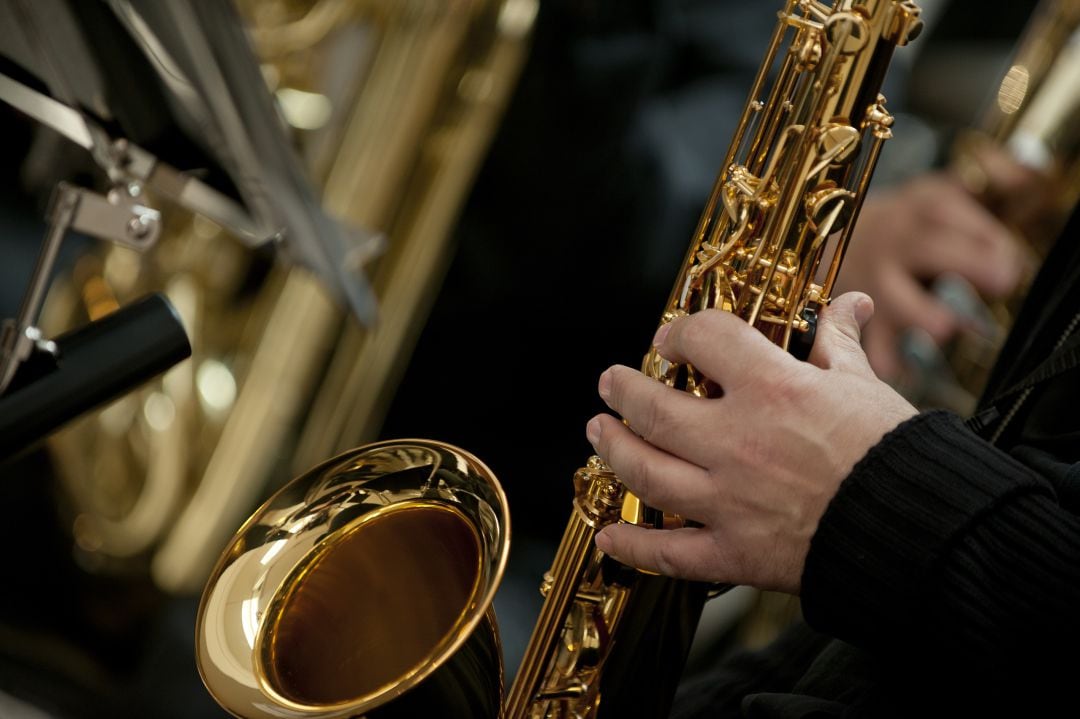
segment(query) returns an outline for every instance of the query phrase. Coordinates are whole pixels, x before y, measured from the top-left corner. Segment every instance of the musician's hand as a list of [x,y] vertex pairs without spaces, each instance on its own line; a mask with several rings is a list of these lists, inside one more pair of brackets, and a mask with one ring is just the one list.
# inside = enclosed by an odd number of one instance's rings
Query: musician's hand
[[622,524],[607,527],[597,536],[597,547],[625,563],[677,577],[742,584],[797,593],[810,540],[826,507],[852,466],[887,432],[917,411],[874,375],[859,344],[860,329],[874,310],[870,298],[853,292],[840,297],[823,313],[810,363],[799,362],[742,321],[720,310],[703,311],[673,322],[654,340],[661,355],[675,362],[689,362],[724,389],[722,398],[703,399],[667,386],[626,367],[612,367],[601,376],[600,393],[608,405],[626,419],[629,428],[614,417],[602,414],[589,421],[587,435],[598,453],[645,503],[701,523],[701,528],[654,530]]
[[986,299],[1004,296],[1015,288],[1025,270],[1026,260],[1015,237],[949,174],[937,173],[920,176],[900,186],[867,196],[836,289],[837,293],[853,290],[864,291],[872,296],[878,311],[864,333],[864,347],[872,367],[882,379],[893,380],[901,370],[899,350],[901,334],[913,328],[923,331],[940,346],[960,327],[961,320],[928,289],[933,280],[947,273],[961,278]]
[[1013,154],[978,134],[963,137],[959,145],[961,149],[952,167],[957,179],[963,187],[996,217],[1036,242],[1052,242],[1056,237],[1040,237],[1047,228],[1044,224],[1048,214],[1055,215],[1056,184],[1050,175],[1018,162]]

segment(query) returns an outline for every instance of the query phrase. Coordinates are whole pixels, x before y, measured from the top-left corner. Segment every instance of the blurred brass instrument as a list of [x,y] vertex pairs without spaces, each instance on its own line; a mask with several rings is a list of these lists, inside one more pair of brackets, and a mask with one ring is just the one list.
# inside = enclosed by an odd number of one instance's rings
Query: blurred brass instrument
[[149,287],[164,289],[185,320],[194,346],[194,357],[150,386],[75,424],[49,443],[71,504],[74,537],[83,565],[123,572],[150,570],[156,585],[170,592],[196,592],[206,580],[220,547],[269,487],[289,477],[292,464],[303,465],[374,437],[448,263],[450,231],[515,82],[536,12],[536,0],[387,0],[244,0],[239,4],[265,75],[329,212],[352,226],[377,230],[387,237],[382,256],[348,257],[350,264],[368,266],[381,310],[375,326],[364,328],[346,313],[312,274],[246,249],[206,218],[179,213],[166,219],[161,246],[144,258],[120,249],[81,257],[70,280],[55,287],[49,306],[55,323],[68,323],[73,315],[100,316]]
[[[953,149],[952,168],[965,187],[1017,234],[1029,255],[1030,269],[1038,268],[1080,196],[1080,0],[1041,0],[1022,34],[1006,71],[975,128],[961,133]],[[899,388],[917,404],[944,407],[970,415],[1034,275],[1030,270],[1010,297],[987,302],[961,277],[942,277],[935,282],[934,292],[965,320],[965,327],[943,348],[939,350],[929,338],[907,337],[904,349],[912,374]],[[995,188],[994,165],[1009,162],[1031,179],[1023,191]]]
[[[593,540],[598,529],[617,520],[667,529],[683,522],[641,506],[597,456],[576,474],[574,510],[552,567],[541,587],[546,600],[508,697],[502,705],[490,601],[505,560],[509,526],[502,494],[494,477],[469,454],[435,442],[407,440],[361,447],[324,463],[285,487],[248,520],[221,557],[202,596],[196,642],[200,671],[211,692],[231,713],[244,717],[460,716],[549,717],[666,717],[704,599],[713,588],[651,575],[620,565],[596,550]],[[661,321],[709,308],[733,312],[793,353],[809,352],[818,313],[826,305],[880,151],[893,123],[879,91],[894,48],[916,37],[922,25],[916,4],[894,0],[790,0],[785,4],[741,121]],[[672,365],[651,351],[644,360],[645,373],[672,386],[706,397],[715,387],[692,367]]]

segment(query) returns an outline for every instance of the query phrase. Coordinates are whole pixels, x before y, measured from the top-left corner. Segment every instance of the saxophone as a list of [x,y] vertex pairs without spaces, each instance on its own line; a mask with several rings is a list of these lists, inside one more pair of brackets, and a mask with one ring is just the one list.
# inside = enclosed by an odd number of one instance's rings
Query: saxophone
[[[553,563],[541,586],[545,601],[515,680],[504,702],[492,600],[508,556],[509,514],[503,490],[481,461],[460,449],[427,440],[402,440],[360,447],[325,462],[280,490],[245,524],[222,555],[201,598],[195,652],[207,688],[226,709],[240,717],[473,716],[530,719],[553,717],[666,717],[704,600],[720,588],[648,574],[618,563],[596,550],[593,539],[601,527],[620,521],[668,529],[683,521],[643,506],[595,456],[576,474],[573,512]],[[922,26],[918,6],[903,0],[787,0],[724,163],[660,322],[711,307],[734,312],[786,350],[805,355],[812,343],[818,315],[829,298],[874,168],[893,121],[879,92],[893,49],[916,37]],[[650,351],[642,364],[647,375],[702,397],[715,389],[694,367],[674,365]]]
[[[1032,269],[1041,264],[1080,196],[1080,90],[1076,79],[1080,69],[1080,0],[1041,0],[1018,41],[998,86],[974,128],[961,132],[953,148],[951,167],[966,189],[1007,225],[1021,241]],[[937,279],[933,291],[967,321],[957,336],[941,349],[915,335],[904,338],[903,354],[910,360],[908,374],[897,388],[917,405],[946,407],[963,414],[971,414],[1033,278],[1029,271],[1009,296],[985,302],[967,282],[951,276]],[[987,160],[992,153],[1027,174],[1030,184],[1023,192],[997,190]]]

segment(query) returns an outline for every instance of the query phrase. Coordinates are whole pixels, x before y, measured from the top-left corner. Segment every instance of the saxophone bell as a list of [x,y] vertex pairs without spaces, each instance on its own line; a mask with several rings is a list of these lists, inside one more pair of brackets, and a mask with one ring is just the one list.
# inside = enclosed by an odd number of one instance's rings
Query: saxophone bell
[[203,594],[196,629],[196,657],[204,683],[220,704],[233,714],[251,719],[326,717],[498,716],[502,690],[501,652],[491,602],[506,565],[509,549],[509,513],[506,498],[490,470],[472,455],[445,444],[422,440],[379,443],[348,452],[312,469],[277,492],[241,528],[220,559]]

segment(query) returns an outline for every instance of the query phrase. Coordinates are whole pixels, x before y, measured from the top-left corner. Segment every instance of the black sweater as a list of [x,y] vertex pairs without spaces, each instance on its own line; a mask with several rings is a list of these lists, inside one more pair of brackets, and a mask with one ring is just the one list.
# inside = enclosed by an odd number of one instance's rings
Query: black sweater
[[[1000,711],[1008,701],[1031,709],[1034,701],[1057,706],[1067,699],[1073,677],[1080,677],[1080,516],[1080,372],[1071,367],[1076,340],[1061,342],[1080,309],[1080,216],[1076,213],[1032,289],[992,377],[979,415],[989,420],[983,436],[991,437],[1024,392],[1012,391],[1036,380],[994,446],[947,412],[924,413],[898,427],[869,452],[846,479],[822,519],[811,546],[803,576],[802,608],[810,626],[865,650],[881,668],[882,684],[869,700],[873,715],[902,707],[970,708],[982,704]],[[947,693],[941,703],[928,697],[938,690]]]

